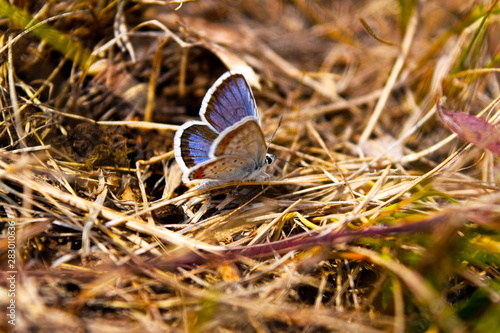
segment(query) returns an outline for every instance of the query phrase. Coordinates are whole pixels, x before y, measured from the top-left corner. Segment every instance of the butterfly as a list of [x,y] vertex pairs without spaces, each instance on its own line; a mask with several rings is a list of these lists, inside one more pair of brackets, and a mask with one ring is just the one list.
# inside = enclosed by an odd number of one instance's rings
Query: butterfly
[[174,150],[175,158],[183,173],[182,181],[186,183],[193,180],[200,180],[205,183],[212,182],[220,184],[238,181],[254,179],[264,173],[266,166],[274,162],[275,156],[267,152],[267,147],[255,100],[251,89],[243,74],[236,72],[225,72],[213,85],[207,92],[203,100],[199,114],[202,121],[189,121],[183,124],[177,131],[174,138]]

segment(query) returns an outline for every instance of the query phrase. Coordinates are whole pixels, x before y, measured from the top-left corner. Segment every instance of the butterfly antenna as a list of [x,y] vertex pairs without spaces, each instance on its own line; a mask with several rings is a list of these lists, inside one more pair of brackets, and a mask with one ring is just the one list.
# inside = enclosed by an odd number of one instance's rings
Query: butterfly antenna
[[276,133],[280,126],[282,121],[282,116],[281,116],[277,127],[270,140],[269,139],[269,143],[267,149],[268,150],[269,150],[269,146],[272,142],[274,138]]
[[[269,144],[266,151],[266,154],[269,149],[269,147],[273,140],[275,135],[281,124],[282,120],[282,116],[281,116],[277,127],[270,140],[269,139]],[[273,158],[277,159],[281,161],[285,162],[300,168],[301,166],[292,162],[282,159],[273,154]]]
[[275,158],[279,160],[295,166],[300,168],[303,167],[297,164],[284,159],[282,159],[278,157],[275,156]]

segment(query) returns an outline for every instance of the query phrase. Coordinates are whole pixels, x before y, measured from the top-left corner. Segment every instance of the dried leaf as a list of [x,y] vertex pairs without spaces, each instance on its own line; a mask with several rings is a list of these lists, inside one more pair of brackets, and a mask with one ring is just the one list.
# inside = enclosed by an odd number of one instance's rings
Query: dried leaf
[[440,119],[448,128],[459,136],[463,140],[479,147],[490,151],[496,155],[500,156],[500,131],[495,127],[489,123],[475,116],[459,112],[450,112],[439,103],[437,105],[438,115]]

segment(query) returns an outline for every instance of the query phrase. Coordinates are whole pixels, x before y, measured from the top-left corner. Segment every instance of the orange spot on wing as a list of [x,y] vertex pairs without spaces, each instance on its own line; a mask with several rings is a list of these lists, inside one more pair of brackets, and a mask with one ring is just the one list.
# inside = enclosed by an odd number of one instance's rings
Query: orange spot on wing
[[213,165],[216,162],[212,162],[200,168],[193,174],[191,174],[192,179],[199,179],[203,178],[203,173],[205,169]]

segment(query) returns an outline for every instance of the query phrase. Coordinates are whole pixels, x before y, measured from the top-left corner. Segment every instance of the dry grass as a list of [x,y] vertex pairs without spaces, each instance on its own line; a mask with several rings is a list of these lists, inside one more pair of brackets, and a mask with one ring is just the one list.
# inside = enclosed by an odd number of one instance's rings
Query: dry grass
[[[0,248],[5,278],[15,270],[15,297],[7,296],[11,283],[2,284],[1,310],[15,299],[15,328],[20,331],[193,332],[437,332],[500,332],[500,299],[500,199],[498,158],[488,151],[460,141],[435,116],[436,95],[446,96],[450,108],[476,115],[494,124],[499,118],[500,7],[487,1],[418,2],[408,1],[218,1],[166,2],[140,0],[90,3],[79,0],[9,4],[0,2],[1,50],[0,190],[2,230]],[[180,183],[180,170],[173,159],[172,138],[178,125],[197,116],[202,97],[211,84],[227,69],[243,70],[254,88],[266,135],[272,135],[281,117],[282,123],[270,148],[279,156],[301,167],[279,161],[269,170],[270,181],[233,184],[208,190],[191,189]],[[12,331],[11,318],[2,315],[0,329]],[[7,236],[15,222],[15,243]],[[15,244],[15,259],[7,249]]]

